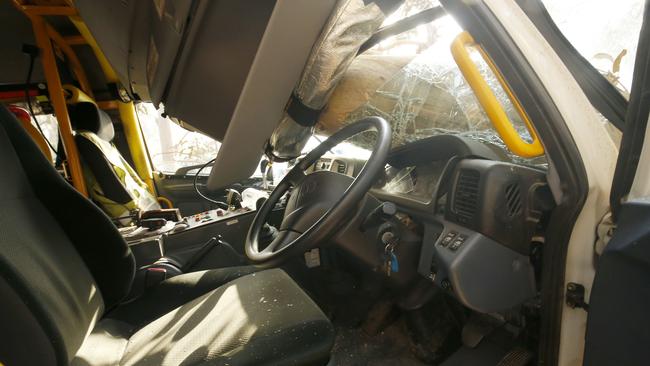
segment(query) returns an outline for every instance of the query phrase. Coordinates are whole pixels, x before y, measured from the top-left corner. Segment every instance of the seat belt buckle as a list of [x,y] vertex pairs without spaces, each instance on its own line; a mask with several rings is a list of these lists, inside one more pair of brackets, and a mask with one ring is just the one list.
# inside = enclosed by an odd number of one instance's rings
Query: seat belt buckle
[[145,275],[145,279],[144,284],[145,284],[145,288],[149,288],[153,286],[158,284],[163,281],[167,278],[167,272],[165,268],[152,267],[146,269]]

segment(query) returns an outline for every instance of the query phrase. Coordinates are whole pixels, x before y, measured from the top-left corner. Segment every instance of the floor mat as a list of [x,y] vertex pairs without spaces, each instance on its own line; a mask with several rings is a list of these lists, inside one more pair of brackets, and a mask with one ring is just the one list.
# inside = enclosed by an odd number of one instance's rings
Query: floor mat
[[391,366],[395,365],[406,366],[418,366],[427,365],[417,359],[410,351],[410,343],[403,319],[399,319],[381,332],[374,336],[367,335],[361,328],[351,328],[337,327],[337,335],[332,353],[332,365],[341,366]]

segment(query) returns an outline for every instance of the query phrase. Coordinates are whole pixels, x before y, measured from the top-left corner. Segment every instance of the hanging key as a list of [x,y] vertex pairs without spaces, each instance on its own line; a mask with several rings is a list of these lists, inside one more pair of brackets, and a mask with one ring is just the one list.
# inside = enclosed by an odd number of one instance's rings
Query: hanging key
[[392,266],[392,253],[391,255],[392,249],[391,244],[387,244],[384,249],[384,268],[387,276],[391,276]]
[[390,253],[391,258],[389,262],[390,264],[390,271],[394,273],[400,272],[399,271],[399,263],[397,257],[394,252],[394,248]]
[[395,247],[398,243],[398,239],[391,231],[387,231],[382,234],[381,241],[385,244],[384,253],[384,264],[387,277],[391,275],[391,273],[399,272],[399,264],[398,259],[394,251]]

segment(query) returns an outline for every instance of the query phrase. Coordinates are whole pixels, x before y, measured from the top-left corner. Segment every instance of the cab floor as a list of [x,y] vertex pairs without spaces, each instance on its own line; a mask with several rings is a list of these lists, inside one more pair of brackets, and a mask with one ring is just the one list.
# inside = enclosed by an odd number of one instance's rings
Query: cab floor
[[332,353],[331,365],[344,366],[391,366],[395,365],[406,366],[416,366],[427,365],[420,361],[411,353],[410,348],[411,347],[405,324],[402,320],[398,320],[376,335],[369,335],[364,332],[362,328],[351,328],[340,326],[337,327],[337,334]]

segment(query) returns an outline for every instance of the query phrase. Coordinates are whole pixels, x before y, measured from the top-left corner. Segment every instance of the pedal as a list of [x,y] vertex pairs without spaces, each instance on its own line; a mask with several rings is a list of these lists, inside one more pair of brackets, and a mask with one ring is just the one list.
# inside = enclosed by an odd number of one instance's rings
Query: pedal
[[474,315],[470,319],[465,325],[462,330],[462,341],[463,345],[469,348],[476,348],[480,342],[497,328],[504,323],[490,316]]
[[496,366],[524,366],[528,365],[532,361],[534,356],[532,352],[524,348],[520,347],[516,347],[508,352],[500,361]]

